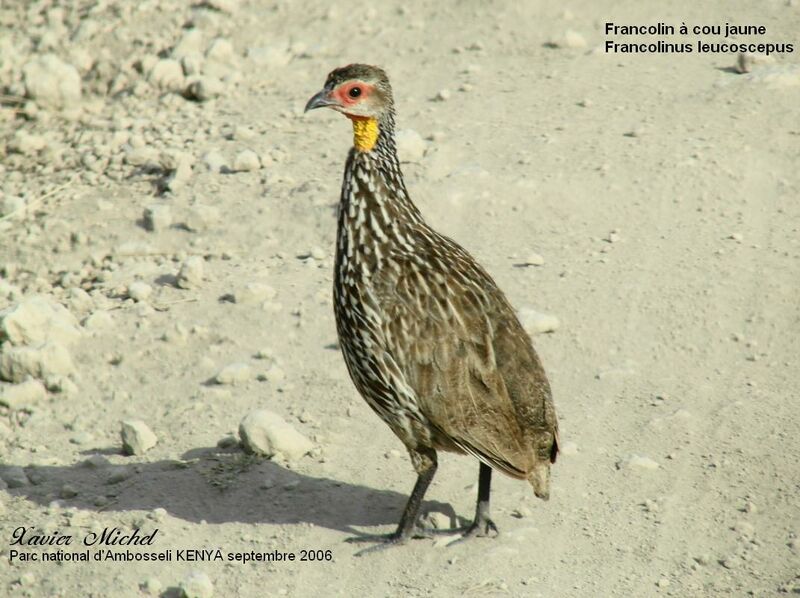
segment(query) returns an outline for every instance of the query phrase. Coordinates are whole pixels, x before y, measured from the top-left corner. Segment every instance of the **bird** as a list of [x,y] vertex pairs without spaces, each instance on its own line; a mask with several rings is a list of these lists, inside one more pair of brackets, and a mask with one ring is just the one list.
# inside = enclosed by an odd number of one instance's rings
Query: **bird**
[[479,461],[477,501],[473,521],[459,530],[461,540],[479,536],[496,536],[499,532],[489,513],[492,470],[529,482],[536,497],[550,499],[550,468],[559,453],[558,423],[551,388],[541,362],[512,305],[485,269],[459,244],[430,227],[408,194],[397,153],[393,91],[384,69],[366,64],[352,64],[330,71],[322,89],[307,101],[305,112],[324,107],[342,113],[353,123],[353,146],[347,155],[338,209],[334,269],[333,302],[338,339],[349,375],[359,393],[406,447],[417,478],[395,531],[385,536],[362,536],[376,541],[369,550],[404,544],[412,538],[431,536],[418,522],[422,501],[437,469],[437,450],[470,455]]

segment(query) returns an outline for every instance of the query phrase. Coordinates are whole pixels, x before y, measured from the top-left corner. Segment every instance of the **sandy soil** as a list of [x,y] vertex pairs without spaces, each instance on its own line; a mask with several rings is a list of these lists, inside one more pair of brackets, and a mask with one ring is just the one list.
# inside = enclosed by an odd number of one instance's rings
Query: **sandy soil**
[[[798,2],[569,2],[485,3],[255,2],[5,2],[0,10],[0,181],[0,309],[13,310],[37,294],[65,306],[62,369],[23,389],[0,383],[8,406],[0,407],[0,594],[24,596],[195,595],[232,596],[763,596],[800,592],[800,396],[800,79],[797,50],[738,75],[735,54],[606,55],[604,23],[764,24],[766,41],[800,43]],[[565,443],[548,504],[534,499],[528,485],[496,476],[492,509],[502,535],[449,546],[429,539],[359,559],[346,539],[355,533],[392,531],[415,477],[400,443],[356,394],[337,349],[330,295],[336,202],[351,131],[341,115],[301,112],[330,69],[354,61],[381,64],[393,78],[400,129],[412,129],[404,148],[406,183],[429,222],[464,245],[487,267],[515,305],[558,317],[559,329],[534,339],[552,382]],[[151,550],[219,549],[223,552],[329,550],[331,561],[255,563],[219,562],[9,562],[13,530],[22,526],[38,534],[74,535],[73,552],[86,535],[107,529],[159,531]],[[258,407],[273,410],[314,443],[310,455],[269,460],[245,455],[235,441],[240,420]],[[443,455],[425,506],[437,523],[472,516],[478,467],[473,459]],[[120,421],[145,421],[158,443],[141,455],[122,454]],[[60,59],[49,78],[24,67],[49,52]],[[3,356],[33,343],[4,343]],[[540,266],[523,266],[534,252],[544,258]]]

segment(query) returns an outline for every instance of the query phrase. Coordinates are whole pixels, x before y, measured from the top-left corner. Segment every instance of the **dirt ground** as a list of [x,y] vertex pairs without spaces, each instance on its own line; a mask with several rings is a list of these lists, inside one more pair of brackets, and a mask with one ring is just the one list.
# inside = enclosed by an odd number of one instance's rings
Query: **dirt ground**
[[[800,593],[800,102],[800,4],[795,0],[704,2],[390,2],[106,0],[11,2],[0,5],[0,319],[5,319],[0,371],[0,594],[31,597],[118,596],[767,596]],[[454,544],[428,539],[358,558],[348,536],[392,531],[416,476],[400,443],[355,392],[337,347],[331,300],[336,205],[351,132],[347,120],[329,111],[302,112],[332,68],[352,62],[379,64],[387,70],[394,86],[406,184],[428,222],[466,247],[492,274],[516,307],[557,317],[557,329],[533,339],[552,382],[565,450],[553,470],[551,501],[537,501],[526,484],[496,475],[491,505],[501,536]],[[685,41],[679,36],[606,36],[605,24],[765,25],[766,34],[736,40],[795,44],[795,52],[775,53],[738,73],[736,53],[606,53],[605,42]],[[450,527],[473,514],[478,466],[472,458],[444,455],[424,506],[429,522]],[[265,458],[245,454],[238,444],[239,421],[257,408],[277,412],[314,446],[305,456]],[[82,540],[116,527],[121,534],[157,532],[151,546],[107,547],[114,552],[172,551],[171,562],[93,560],[103,550]],[[12,543],[21,526],[27,538],[72,536],[72,545],[41,548]],[[145,423],[136,451],[122,452],[121,421]],[[298,560],[242,563],[236,554],[291,552]],[[59,549],[89,553],[89,562],[42,562]],[[224,560],[185,561],[185,550],[218,550]],[[722,36],[688,34],[688,41],[731,42]],[[299,561],[308,549],[323,560]]]

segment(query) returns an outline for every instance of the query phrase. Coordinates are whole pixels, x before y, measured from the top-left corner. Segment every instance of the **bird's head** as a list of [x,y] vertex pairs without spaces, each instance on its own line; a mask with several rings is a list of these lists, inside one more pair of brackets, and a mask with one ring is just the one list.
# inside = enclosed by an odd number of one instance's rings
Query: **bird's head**
[[377,142],[381,126],[390,126],[393,107],[392,90],[386,73],[378,67],[364,64],[352,64],[336,69],[330,73],[322,90],[313,96],[306,105],[305,111],[325,107],[331,108],[344,114],[353,122],[355,147],[361,151],[370,151]]

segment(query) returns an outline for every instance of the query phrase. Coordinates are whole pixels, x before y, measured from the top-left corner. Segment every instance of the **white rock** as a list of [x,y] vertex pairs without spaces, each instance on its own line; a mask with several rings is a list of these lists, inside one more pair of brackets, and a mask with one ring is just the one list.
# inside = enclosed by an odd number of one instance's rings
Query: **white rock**
[[199,571],[190,571],[187,575],[180,583],[181,598],[212,598],[214,591],[214,587],[208,575]]
[[166,205],[157,204],[146,207],[143,214],[143,221],[146,229],[153,232],[160,231],[169,228],[172,223],[172,216],[170,208]]
[[189,81],[184,93],[187,98],[201,102],[205,102],[220,96],[224,90],[224,84],[218,78],[210,76],[198,76]]
[[141,281],[137,281],[130,284],[128,287],[127,293],[128,297],[138,302],[147,301],[152,294],[153,289],[150,285]]
[[299,459],[313,449],[311,441],[297,431],[279,415],[268,410],[262,409],[250,412],[240,423],[239,432],[244,448],[250,452],[271,457],[279,453],[290,461]]
[[212,150],[206,153],[203,157],[203,161],[210,172],[221,172],[228,169],[227,162],[220,152]]
[[121,423],[121,428],[120,432],[122,443],[124,453],[128,455],[141,455],[153,447],[157,444],[157,437],[147,425],[146,423],[140,420],[126,420]]
[[67,108],[75,105],[81,100],[81,78],[79,72],[74,66],[63,61],[53,54],[47,54],[35,58],[23,66],[23,79],[27,96],[33,99],[42,106],[53,108]]
[[171,57],[177,60],[181,60],[184,56],[202,52],[205,44],[202,30],[197,28],[193,28],[185,31],[178,43],[173,48],[171,52]]
[[17,217],[21,217],[25,214],[27,205],[25,198],[16,196],[9,195],[4,197],[0,203],[0,215],[5,216],[9,216],[13,214]]
[[531,252],[533,253],[528,254],[525,259],[523,263],[528,266],[539,266],[544,265],[545,261],[544,257],[537,253]]
[[94,301],[88,293],[79,287],[73,287],[69,289],[67,300],[71,310],[80,314],[84,314],[94,309]]
[[212,225],[216,223],[220,220],[220,210],[215,206],[198,204],[191,207],[187,213],[185,225],[190,231],[197,232],[201,232],[206,230]]
[[0,404],[3,404],[12,409],[18,409],[30,406],[45,399],[47,395],[46,387],[38,380],[31,378],[23,382],[15,385],[4,385],[0,386]]
[[48,145],[46,137],[38,135],[32,134],[23,129],[19,129],[14,135],[8,146],[8,150],[25,155],[33,155],[44,149]]
[[587,43],[582,34],[572,30],[567,30],[564,34],[551,40],[548,44],[555,47],[578,49],[586,47]]
[[660,467],[658,463],[652,459],[646,456],[642,456],[633,454],[621,460],[617,464],[617,468],[622,469],[656,470]]
[[411,129],[405,129],[400,131],[396,135],[396,145],[399,157],[404,162],[418,162],[423,158],[426,148],[426,143],[420,134]]
[[545,314],[529,308],[524,308],[519,311],[520,321],[525,331],[530,335],[552,332],[559,328],[560,322],[556,316]]
[[252,372],[250,366],[245,363],[235,363],[225,366],[215,377],[215,381],[219,384],[229,385],[244,382],[252,378]]
[[28,376],[44,379],[53,376],[67,376],[74,373],[75,369],[69,351],[61,344],[55,341],[48,341],[43,344],[31,347],[15,347],[8,343],[4,344],[0,353],[0,379],[16,383],[24,381]]
[[199,286],[202,283],[204,274],[204,259],[199,256],[189,256],[183,263],[177,276],[176,280],[177,286],[184,289],[188,289]]
[[243,150],[237,154],[234,160],[234,171],[251,171],[258,170],[261,166],[260,158],[253,150]]
[[179,92],[183,90],[185,86],[185,79],[182,66],[178,60],[165,58],[157,61],[148,73],[148,80],[160,89],[173,92]]
[[247,283],[242,289],[236,291],[234,296],[236,304],[246,304],[259,303],[274,298],[277,293],[274,288],[264,283]]
[[113,318],[109,312],[104,310],[97,310],[86,318],[84,320],[83,324],[86,329],[94,331],[99,331],[106,330],[113,326]]
[[440,511],[431,511],[424,515],[421,521],[424,528],[443,530],[451,529],[453,525],[452,517]]
[[13,345],[36,344],[51,340],[68,345],[78,340],[82,334],[78,325],[77,319],[62,305],[45,296],[34,295],[0,312],[0,341],[7,338]]

